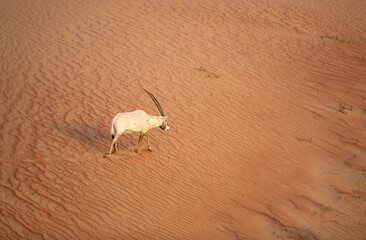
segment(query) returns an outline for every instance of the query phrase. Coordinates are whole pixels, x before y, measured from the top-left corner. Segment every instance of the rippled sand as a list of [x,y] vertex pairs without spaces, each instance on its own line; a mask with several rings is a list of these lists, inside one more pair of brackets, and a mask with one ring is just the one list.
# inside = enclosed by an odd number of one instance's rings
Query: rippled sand
[[[128,1],[106,0],[96,1],[0,0],[0,239],[344,239],[366,239],[366,5],[365,1],[219,1]],[[166,133],[158,128],[150,131],[151,152],[146,150],[146,141],[141,156],[134,152],[138,134],[120,137],[119,146],[122,152],[109,158],[103,158],[110,145],[110,121],[116,113],[142,109],[151,114],[158,114],[156,107],[142,88],[146,88],[156,96],[169,118],[170,132]]]

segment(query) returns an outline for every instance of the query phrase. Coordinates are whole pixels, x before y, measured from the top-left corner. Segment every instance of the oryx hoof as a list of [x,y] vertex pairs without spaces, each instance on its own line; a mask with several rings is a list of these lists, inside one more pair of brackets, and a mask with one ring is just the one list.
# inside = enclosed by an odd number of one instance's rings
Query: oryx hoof
[[147,147],[148,151],[152,152],[152,150],[151,146],[149,146]]

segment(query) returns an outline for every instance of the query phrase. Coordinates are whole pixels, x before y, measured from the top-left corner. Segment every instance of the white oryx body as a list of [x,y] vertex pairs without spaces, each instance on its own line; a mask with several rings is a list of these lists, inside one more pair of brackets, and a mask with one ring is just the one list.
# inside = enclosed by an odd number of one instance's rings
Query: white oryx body
[[118,138],[124,134],[140,133],[139,141],[137,151],[139,154],[142,141],[143,137],[146,136],[149,150],[151,150],[147,133],[147,131],[153,128],[159,127],[165,131],[169,131],[170,128],[167,123],[167,118],[164,113],[160,105],[154,96],[150,93],[145,90],[153,100],[157,106],[162,116],[153,116],[148,114],[142,110],[138,110],[131,112],[119,113],[113,117],[111,124],[111,132],[112,142],[108,156],[113,152],[113,148],[118,154],[117,142]]
[[137,111],[123,113],[119,113],[112,119],[111,132],[111,136],[114,138],[119,133],[124,133],[128,134],[140,132],[145,133],[149,130],[153,128],[161,126],[163,121],[167,119],[167,117],[161,116],[153,116],[148,114],[142,110],[135,110]]

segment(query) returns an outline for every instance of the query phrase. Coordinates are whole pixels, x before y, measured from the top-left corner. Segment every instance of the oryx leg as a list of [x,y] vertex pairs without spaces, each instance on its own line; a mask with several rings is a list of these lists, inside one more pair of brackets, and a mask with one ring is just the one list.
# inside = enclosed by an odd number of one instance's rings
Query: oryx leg
[[[113,144],[113,148],[111,153],[117,152],[115,153],[118,154],[118,151],[117,142]],[[112,141],[114,138],[114,136],[112,136]]]
[[114,145],[114,148],[117,155],[118,153],[117,141]]
[[138,144],[137,153],[140,154],[140,148],[142,144],[143,136],[144,138],[145,133],[141,132],[139,138]]
[[149,143],[149,137],[147,133],[145,133],[146,139],[147,137],[147,141],[148,147],[147,145],[148,149],[148,150],[152,151],[151,147]]
[[114,148],[115,148],[116,152],[117,153],[118,153],[117,146],[117,141],[119,137],[123,134],[123,133],[124,132],[120,133],[113,138],[110,149],[109,153],[106,155],[109,156],[111,155]]

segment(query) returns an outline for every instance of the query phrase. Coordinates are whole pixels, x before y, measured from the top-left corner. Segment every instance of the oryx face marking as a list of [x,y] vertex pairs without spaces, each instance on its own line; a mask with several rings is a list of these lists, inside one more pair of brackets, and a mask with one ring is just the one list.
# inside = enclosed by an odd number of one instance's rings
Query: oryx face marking
[[169,131],[170,129],[169,125],[168,124],[166,119],[164,120],[163,120],[162,124],[160,126],[161,129],[165,131]]

